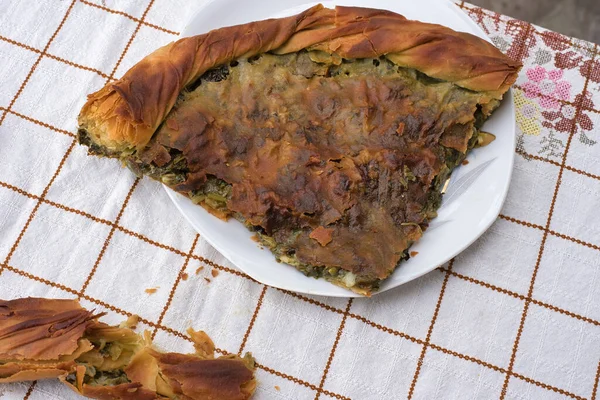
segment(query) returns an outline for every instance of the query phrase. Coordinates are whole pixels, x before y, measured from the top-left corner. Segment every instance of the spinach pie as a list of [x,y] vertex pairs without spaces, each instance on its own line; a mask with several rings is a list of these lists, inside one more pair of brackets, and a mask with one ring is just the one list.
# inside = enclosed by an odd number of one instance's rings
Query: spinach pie
[[472,148],[490,138],[479,130],[514,81],[522,65],[506,56],[488,42],[470,34],[453,31],[447,27],[414,21],[389,11],[351,7],[324,8],[321,4],[292,17],[266,20],[214,30],[206,34],[184,38],[160,48],[131,68],[123,77],[90,95],[80,114],[78,138],[92,154],[118,159],[135,173],[158,180],[223,219],[234,218],[246,225],[282,261],[305,273],[367,296],[408,256],[409,246],[420,238],[441,203],[442,189],[450,174]]
[[98,320],[105,314],[84,309],[77,300],[40,298],[29,297],[10,300],[0,300],[0,383],[19,382],[46,379],[58,379],[75,392],[86,397],[103,400],[112,399],[144,400],[173,399],[180,400],[199,399],[244,400],[251,398],[256,388],[255,363],[249,352],[243,358],[231,354],[215,358],[215,345],[205,332],[187,329],[195,349],[194,354],[187,354],[158,351],[152,344],[150,331],[140,335],[133,330],[140,318],[133,316],[119,326],[112,326]]

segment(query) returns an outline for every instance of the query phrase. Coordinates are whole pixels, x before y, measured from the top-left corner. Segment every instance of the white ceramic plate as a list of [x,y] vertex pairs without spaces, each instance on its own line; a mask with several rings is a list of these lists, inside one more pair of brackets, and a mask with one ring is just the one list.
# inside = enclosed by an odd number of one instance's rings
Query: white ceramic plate
[[[446,262],[470,245],[493,223],[499,213],[507,192],[512,171],[515,143],[515,117],[512,93],[508,92],[501,106],[485,124],[484,130],[495,134],[497,139],[490,145],[472,152],[468,158],[469,164],[455,169],[437,217],[426,231],[420,241],[410,249],[419,254],[404,263],[382,284],[379,292],[385,291],[417,278]],[[260,248],[251,238],[252,234],[239,222],[232,220],[225,222],[214,217],[185,197],[167,189],[168,194],[177,207],[197,231],[213,246],[235,265],[258,281],[276,287],[302,293],[342,297],[355,297],[360,296],[325,281],[307,277],[289,265],[277,263],[269,250]],[[317,3],[304,0],[269,0],[257,2],[242,0],[212,0],[204,4],[190,20],[181,36],[189,36],[204,33],[212,29],[269,18],[293,15]],[[445,25],[459,31],[468,32],[489,40],[478,26],[453,4],[445,0],[341,0],[321,2],[324,6],[349,5],[386,9],[402,14],[408,18]]]

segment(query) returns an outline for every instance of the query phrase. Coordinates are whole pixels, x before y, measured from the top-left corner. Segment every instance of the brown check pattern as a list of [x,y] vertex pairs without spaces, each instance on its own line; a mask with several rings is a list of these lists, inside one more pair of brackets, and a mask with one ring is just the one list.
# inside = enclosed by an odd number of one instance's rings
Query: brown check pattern
[[[34,2],[9,1],[0,3],[0,58],[7,63],[0,76],[0,298],[31,296],[78,297],[85,306],[107,311],[115,323],[135,313],[158,345],[170,350],[192,349],[184,330],[189,326],[207,331],[215,340],[220,354],[252,352],[257,360],[259,386],[255,398],[319,399],[440,398],[525,399],[552,398],[597,399],[600,374],[600,222],[593,207],[600,195],[600,115],[600,61],[598,47],[463,3],[457,4],[488,33],[496,45],[512,57],[523,60],[527,71],[537,64],[550,71],[550,62],[556,66],[555,83],[569,82],[568,92],[551,91],[544,80],[535,96],[529,96],[536,72],[525,72],[514,89],[525,106],[538,110],[533,122],[523,107],[513,181],[503,212],[489,231],[464,253],[425,277],[370,299],[317,298],[263,286],[231,265],[184,222],[157,183],[136,179],[109,160],[90,158],[75,142],[76,116],[87,94],[119,76],[149,51],[174,39],[194,7],[183,0],[91,0],[47,1]],[[0,398],[67,398],[73,395],[49,381],[10,385],[0,393]],[[553,125],[557,111],[541,110],[539,104],[559,107],[565,122]],[[158,289],[153,295],[145,292],[148,287]]]

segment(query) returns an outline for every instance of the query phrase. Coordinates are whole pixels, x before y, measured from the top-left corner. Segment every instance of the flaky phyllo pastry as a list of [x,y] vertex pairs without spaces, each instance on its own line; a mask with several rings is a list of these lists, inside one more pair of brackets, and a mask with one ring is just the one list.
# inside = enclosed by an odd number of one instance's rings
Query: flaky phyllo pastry
[[160,48],[131,68],[121,79],[90,95],[79,117],[79,139],[91,153],[119,159],[135,173],[156,179],[223,219],[233,217],[248,226],[279,260],[294,266],[307,275],[322,278],[359,293],[370,294],[408,255],[407,248],[421,237],[440,204],[442,188],[450,173],[476,144],[487,139],[479,130],[515,79],[521,66],[482,39],[441,26],[407,20],[402,16],[388,11],[349,7],[326,8],[315,6],[293,17],[267,20],[215,30],[203,35],[184,38]]
[[249,353],[243,358],[232,355],[214,358],[214,343],[203,331],[188,331],[195,344],[196,354],[164,353],[152,347],[149,335],[140,336],[131,329],[131,320],[121,326],[110,326],[97,320],[102,315],[83,309],[76,300],[61,300],[34,298],[25,298],[9,301],[0,300],[0,383],[57,378],[79,394],[95,399],[175,399],[240,400],[250,398],[255,389],[254,362]]

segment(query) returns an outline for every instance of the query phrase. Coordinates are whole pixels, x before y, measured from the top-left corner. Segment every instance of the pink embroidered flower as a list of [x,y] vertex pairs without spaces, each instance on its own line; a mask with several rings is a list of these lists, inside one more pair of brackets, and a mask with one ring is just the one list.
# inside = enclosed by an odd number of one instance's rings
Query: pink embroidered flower
[[570,97],[571,84],[567,81],[561,80],[563,74],[563,70],[547,70],[541,66],[536,66],[527,70],[526,75],[530,80],[523,85],[523,89],[526,97],[531,99],[535,98],[542,108],[556,110],[560,108],[560,100],[566,100]]
[[[561,132],[568,132],[575,131],[579,128],[586,131],[592,131],[594,128],[594,124],[591,118],[586,114],[585,110],[581,109],[578,114],[574,106],[564,104],[559,111],[543,111],[542,114],[545,119],[542,123],[544,127]],[[581,107],[587,107],[587,109],[592,109],[594,104],[588,91],[585,96],[577,95],[575,99],[575,104],[581,104]]]
[[525,104],[521,110],[523,114],[526,118],[533,118],[537,115],[538,111],[536,108],[537,107],[533,104]]

